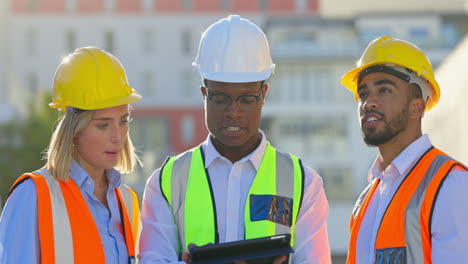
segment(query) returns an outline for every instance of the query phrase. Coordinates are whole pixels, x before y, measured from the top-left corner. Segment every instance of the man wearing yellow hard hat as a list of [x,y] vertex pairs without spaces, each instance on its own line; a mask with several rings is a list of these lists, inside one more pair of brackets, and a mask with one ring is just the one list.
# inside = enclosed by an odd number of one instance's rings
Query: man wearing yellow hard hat
[[16,181],[11,189],[0,219],[0,263],[103,263],[135,263],[139,224],[139,210],[138,199],[134,191],[122,184],[122,173],[130,173],[139,162],[129,134],[130,104],[141,99],[141,95],[129,85],[125,70],[116,57],[96,47],[84,47],[78,49],[63,60],[56,71],[53,84],[53,98],[49,106],[62,112],[52,136],[47,150],[45,166],[31,173],[25,173]]
[[369,146],[378,147],[378,155],[368,174],[369,185],[360,196],[353,210],[350,222],[350,239],[347,263],[351,264],[384,263],[468,263],[468,211],[465,207],[468,203],[468,173],[466,167],[432,145],[428,135],[422,133],[421,120],[426,112],[435,106],[439,100],[441,92],[429,60],[419,48],[408,42],[387,36],[383,36],[370,43],[355,68],[346,73],[341,80],[342,84],[351,91],[358,102],[358,113],[363,140]]
[[[326,226],[328,205],[320,176],[294,156],[277,150],[268,142],[265,134],[259,129],[262,110],[269,87],[266,81],[273,73],[274,68],[266,35],[258,26],[246,19],[235,14],[218,21],[206,29],[201,38],[198,54],[193,65],[201,76],[200,98],[204,101],[206,123],[209,133],[206,140],[198,146],[175,157],[169,158],[162,168],[155,171],[148,181],[145,190],[142,209],[143,228],[140,246],[140,263],[188,263],[192,261],[187,253],[192,243],[198,246],[238,241],[263,237],[290,234],[291,239],[287,246],[295,249],[290,257],[291,263],[317,263],[326,264],[331,262]],[[286,255],[279,254],[269,262],[277,264],[286,262]],[[269,210],[276,208],[274,217],[269,217]]]

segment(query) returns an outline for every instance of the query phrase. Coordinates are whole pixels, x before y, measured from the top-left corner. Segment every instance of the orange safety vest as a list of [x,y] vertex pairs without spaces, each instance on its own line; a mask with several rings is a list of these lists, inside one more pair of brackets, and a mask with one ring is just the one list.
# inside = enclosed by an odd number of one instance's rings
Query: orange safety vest
[[[398,188],[386,210],[380,224],[376,238],[374,255],[376,263],[431,264],[431,220],[434,206],[439,190],[450,171],[456,166],[468,170],[464,165],[456,161],[441,151],[432,146],[419,160]],[[347,264],[356,264],[356,245],[361,223],[380,180],[375,178],[372,183],[366,188],[357,201],[350,219],[350,241],[348,251]]]
[[[45,167],[35,172],[24,174],[14,182],[9,195],[13,192],[16,187],[27,179],[32,179],[35,184],[37,192],[38,220],[38,230],[40,249],[41,263],[76,263],[106,263],[104,251],[99,233],[93,217],[79,188],[72,179],[65,182],[54,179]],[[130,263],[135,261],[135,244],[139,230],[139,212],[138,199],[134,191],[126,186],[122,185],[114,190],[121,217],[123,237],[125,237]]]

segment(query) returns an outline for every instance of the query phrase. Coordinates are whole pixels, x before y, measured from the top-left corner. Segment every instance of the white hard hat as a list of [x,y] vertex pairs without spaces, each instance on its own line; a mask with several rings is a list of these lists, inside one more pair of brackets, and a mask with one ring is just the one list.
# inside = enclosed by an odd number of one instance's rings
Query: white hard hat
[[197,58],[192,64],[197,70],[201,77],[208,80],[224,82],[238,83],[262,81],[268,79],[274,71],[275,64],[273,64],[267,39],[262,30],[256,25],[248,20],[236,15],[232,15],[222,19],[208,27],[201,37]]

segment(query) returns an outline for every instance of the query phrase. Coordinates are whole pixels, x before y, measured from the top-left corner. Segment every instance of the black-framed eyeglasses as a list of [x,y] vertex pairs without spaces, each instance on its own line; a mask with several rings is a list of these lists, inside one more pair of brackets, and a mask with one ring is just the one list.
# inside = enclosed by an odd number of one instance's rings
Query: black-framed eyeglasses
[[243,95],[236,97],[232,97],[228,95],[224,94],[210,94],[205,86],[204,88],[206,91],[206,96],[211,103],[212,103],[215,108],[224,110],[227,106],[231,105],[234,100],[239,105],[240,109],[244,111],[248,111],[252,110],[256,107],[258,102],[261,99],[263,84],[258,91],[258,95]]

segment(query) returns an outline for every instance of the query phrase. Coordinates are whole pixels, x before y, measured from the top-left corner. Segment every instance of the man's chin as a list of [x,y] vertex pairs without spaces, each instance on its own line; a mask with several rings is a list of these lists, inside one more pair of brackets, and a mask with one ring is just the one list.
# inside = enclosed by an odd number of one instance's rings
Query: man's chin
[[388,135],[364,135],[363,138],[364,143],[369,146],[372,147],[377,147],[380,145],[382,145],[390,141],[393,137],[389,137]]
[[363,138],[364,143],[368,146],[371,147],[376,147],[381,144],[379,144],[379,143],[371,139],[367,138]]

